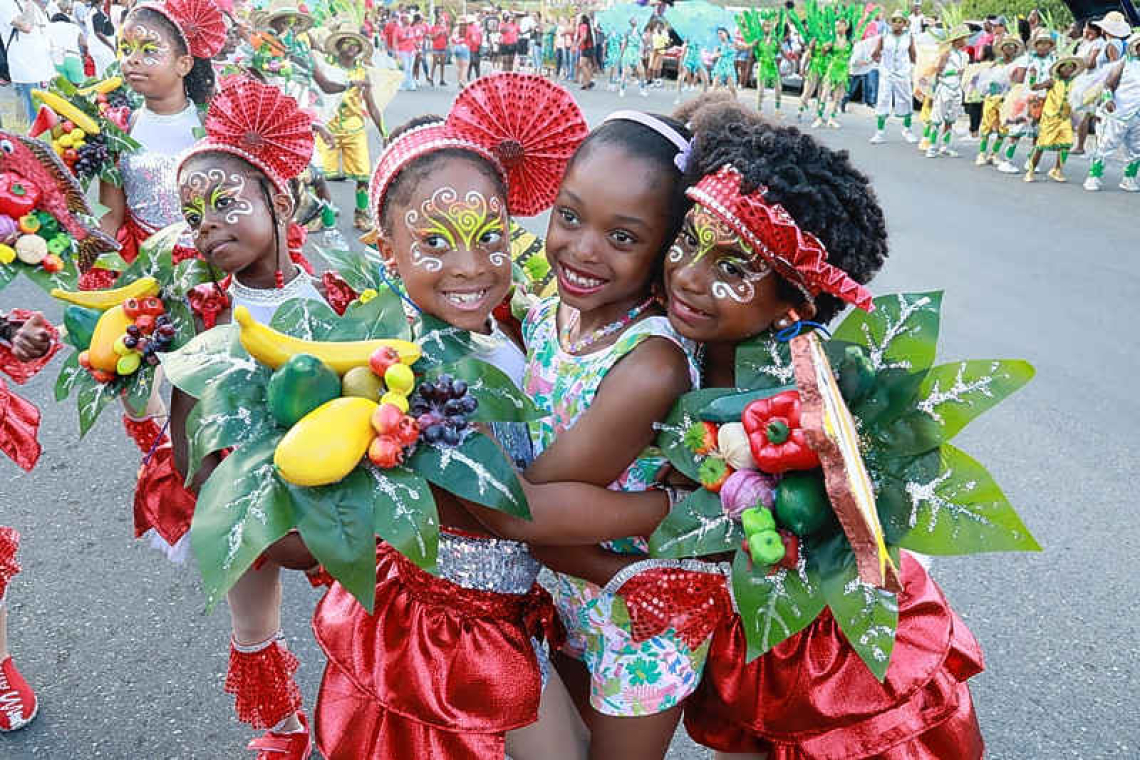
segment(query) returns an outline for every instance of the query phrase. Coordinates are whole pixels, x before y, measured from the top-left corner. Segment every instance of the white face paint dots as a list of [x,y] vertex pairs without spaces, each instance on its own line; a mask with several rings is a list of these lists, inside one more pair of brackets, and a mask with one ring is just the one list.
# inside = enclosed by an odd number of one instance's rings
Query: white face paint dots
[[448,252],[464,248],[469,251],[484,253],[493,267],[509,266],[510,258],[507,248],[507,217],[502,201],[496,196],[487,197],[473,189],[462,196],[452,187],[438,188],[418,209],[410,209],[405,215],[405,223],[413,241],[410,249],[413,266],[420,266],[430,272],[439,271],[443,265],[442,256]]
[[747,303],[756,296],[756,284],[772,273],[772,268],[757,255],[753,250],[730,226],[698,204],[694,206],[681,233],[669,250],[667,256],[669,263],[678,264],[688,258],[688,266],[692,266],[711,254],[714,274],[710,287],[711,296],[718,299],[730,299],[738,303]]

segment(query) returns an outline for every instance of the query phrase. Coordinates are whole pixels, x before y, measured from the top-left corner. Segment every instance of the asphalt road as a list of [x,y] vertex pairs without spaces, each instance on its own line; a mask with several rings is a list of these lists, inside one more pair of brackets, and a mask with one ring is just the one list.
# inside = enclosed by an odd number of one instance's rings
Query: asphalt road
[[[964,431],[959,446],[987,464],[1042,545],[1045,553],[937,560],[933,572],[986,651],[987,670],[971,682],[991,758],[1133,758],[1140,755],[1135,695],[1140,682],[1140,634],[1136,612],[1124,602],[1136,594],[1138,540],[1130,524],[1140,411],[1133,389],[1140,369],[1132,330],[1140,284],[1135,268],[1140,198],[1115,190],[1121,166],[1109,166],[1105,192],[1090,195],[1078,187],[1088,163],[1074,157],[1068,187],[1042,181],[1035,185],[973,166],[971,158],[925,160],[891,128],[889,144],[870,147],[871,121],[863,107],[853,105],[842,130],[818,133],[832,147],[846,148],[874,180],[890,225],[893,254],[874,291],[945,289],[942,358],[1024,357],[1035,364],[1039,375],[1027,388]],[[26,534],[21,556],[25,567],[10,592],[11,647],[42,700],[41,716],[25,730],[0,737],[0,759],[37,758],[243,758],[250,733],[233,718],[231,698],[222,692],[230,632],[225,608],[206,615],[193,568],[178,568],[131,537],[130,495],[139,456],[110,409],[81,444],[73,404],[57,405],[50,399],[55,367],[24,388],[44,408],[43,459],[29,476],[9,463],[0,463],[0,521]],[[322,666],[307,623],[318,594],[299,578],[287,580],[285,632],[303,664],[298,676],[311,707]],[[670,112],[673,93],[653,92],[648,100],[594,91],[579,98],[592,124],[620,106]],[[422,112],[444,113],[454,92],[435,90],[400,95],[387,112],[390,126]],[[36,308],[57,320],[61,309],[21,278],[0,295],[2,305]],[[691,743],[681,731],[668,757],[689,760],[712,756]],[[351,209],[350,185],[335,186],[342,208]]]

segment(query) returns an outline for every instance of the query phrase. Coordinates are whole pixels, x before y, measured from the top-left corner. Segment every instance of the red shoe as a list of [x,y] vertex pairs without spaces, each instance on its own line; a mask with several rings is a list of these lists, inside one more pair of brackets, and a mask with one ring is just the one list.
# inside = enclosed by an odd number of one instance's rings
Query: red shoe
[[0,663],[0,732],[14,731],[23,727],[29,723],[36,717],[38,710],[38,701],[34,692],[16,668],[10,656]]
[[313,744],[308,722],[304,712],[298,712],[298,718],[304,730],[296,733],[279,733],[272,731],[268,731],[261,737],[250,742],[247,749],[260,751],[256,760],[308,760],[313,750]]

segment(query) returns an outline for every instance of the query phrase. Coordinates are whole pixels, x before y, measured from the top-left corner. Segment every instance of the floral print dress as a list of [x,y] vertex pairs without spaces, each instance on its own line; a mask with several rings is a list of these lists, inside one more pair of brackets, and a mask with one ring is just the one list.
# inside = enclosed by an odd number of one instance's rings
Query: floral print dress
[[[640,643],[632,642],[628,612],[620,598],[587,581],[557,573],[551,592],[568,634],[563,652],[583,661],[591,673],[591,705],[602,714],[627,717],[654,714],[672,708],[694,691],[700,680],[708,648],[708,640],[693,650],[669,632]],[[553,443],[559,433],[571,427],[592,402],[607,372],[646,338],[659,337],[675,342],[689,357],[694,389],[700,376],[693,359],[692,346],[674,331],[665,317],[651,315],[629,326],[612,345],[582,356],[564,352],[559,342],[557,324],[558,300],[555,296],[536,303],[524,322],[523,332],[528,351],[528,361],[523,390],[550,415],[530,424],[537,454]],[[609,488],[626,491],[643,491],[651,485],[658,470],[667,460],[658,449],[647,448]],[[604,544],[610,550],[625,554],[646,554],[648,546],[644,537],[634,537]]]

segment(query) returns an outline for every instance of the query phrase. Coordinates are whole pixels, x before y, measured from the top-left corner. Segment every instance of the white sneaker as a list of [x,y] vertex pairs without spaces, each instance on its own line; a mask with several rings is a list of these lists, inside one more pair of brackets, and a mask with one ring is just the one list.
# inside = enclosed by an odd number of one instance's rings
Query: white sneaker
[[904,128],[902,131],[902,135],[904,139],[907,143],[913,144],[918,142],[918,139],[913,132],[911,128]]
[[938,157],[939,153],[937,149],[931,146],[925,153],[925,158],[934,158]]
[[883,130],[877,130],[871,138],[869,142],[872,144],[881,144],[885,142],[885,136]]
[[625,88],[623,87],[619,89],[619,97],[624,99],[625,95]]
[[1084,189],[1087,191],[1095,192],[1100,190],[1102,186],[1101,180],[1096,177],[1090,176],[1086,178],[1083,184]]
[[644,98],[648,98],[648,90],[643,87],[639,89],[639,95]]
[[986,154],[980,153],[976,156],[975,162],[975,166],[980,166],[978,167],[986,166],[989,162]]
[[951,158],[955,158],[959,156],[958,152],[946,146],[939,149],[939,155]]
[[1005,159],[998,164],[997,168],[999,172],[1009,174],[1017,174],[1021,171],[1007,159]]
[[[1028,172],[1031,166],[1031,159],[1027,159],[1023,165],[1023,169]],[[1041,162],[1039,162],[1038,166],[1034,169],[1034,173],[1041,173],[1042,169]]]
[[1136,177],[1124,177],[1119,185],[1119,188],[1127,192],[1140,192],[1140,184]]
[[838,121],[832,117],[828,119],[826,123],[828,127],[835,129],[839,129],[840,125]]
[[820,127],[823,123],[823,119],[817,116],[811,124],[811,128],[815,129]]

